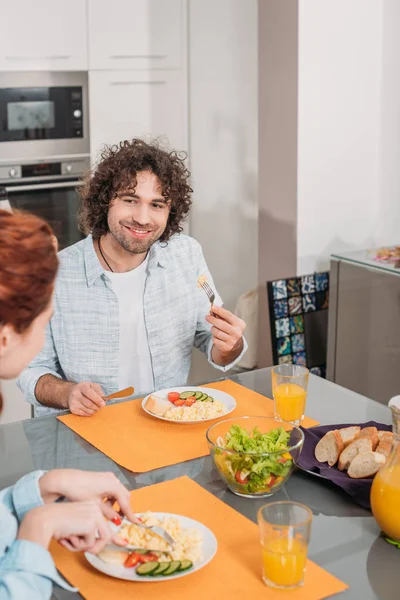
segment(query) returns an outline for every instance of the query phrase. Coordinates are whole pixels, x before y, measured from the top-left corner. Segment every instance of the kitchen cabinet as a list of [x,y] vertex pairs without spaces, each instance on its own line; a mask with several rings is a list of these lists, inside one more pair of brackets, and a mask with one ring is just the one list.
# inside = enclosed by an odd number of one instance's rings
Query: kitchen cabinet
[[2,32],[0,38],[0,71],[62,71],[66,70],[71,71],[84,70],[88,69],[87,52],[87,39],[86,0],[41,0],[37,2],[30,0],[12,0],[8,2],[2,2],[1,11]]
[[89,76],[90,123],[91,154],[94,161],[98,156],[99,150],[105,143],[110,144],[135,137],[150,136],[164,136],[174,149],[187,150],[187,104],[186,81],[181,71],[164,71],[90,71]]
[[183,67],[186,50],[186,0],[115,0],[111,3],[107,0],[88,0],[89,69],[179,69]]

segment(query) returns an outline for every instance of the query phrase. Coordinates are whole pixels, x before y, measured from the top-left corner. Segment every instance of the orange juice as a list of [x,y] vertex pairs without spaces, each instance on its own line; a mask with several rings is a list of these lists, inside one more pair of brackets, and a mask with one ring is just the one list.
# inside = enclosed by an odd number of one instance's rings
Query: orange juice
[[301,585],[303,581],[306,566],[307,554],[307,544],[302,539],[284,538],[277,539],[266,539],[262,548],[263,577],[265,582],[282,587],[293,587]]
[[371,490],[371,508],[374,516],[378,524],[386,535],[400,542],[400,465],[399,463],[383,467],[376,475],[373,482]]
[[282,383],[273,388],[273,393],[275,401],[275,409],[278,417],[285,421],[291,421],[289,422],[299,421],[303,418],[305,410],[306,398],[307,393],[305,389],[296,383]]

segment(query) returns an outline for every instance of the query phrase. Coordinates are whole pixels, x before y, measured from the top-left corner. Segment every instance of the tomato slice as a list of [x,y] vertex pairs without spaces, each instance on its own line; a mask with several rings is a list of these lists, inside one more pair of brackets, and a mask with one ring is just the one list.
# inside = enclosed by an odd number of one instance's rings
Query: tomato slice
[[245,484],[248,482],[249,476],[243,476],[243,475],[241,471],[237,471],[235,475],[235,477],[236,481],[240,484]]
[[185,405],[188,406],[192,406],[196,401],[197,400],[195,396],[189,396],[185,401]]
[[180,398],[174,402],[174,405],[178,407],[183,406],[185,405],[186,401],[185,399],[180,399]]
[[137,554],[133,552],[134,553],[129,554],[124,563],[124,566],[127,568],[131,568],[137,565],[140,561],[141,555]]
[[143,564],[148,562],[157,561],[159,560],[158,556],[152,553],[147,553],[149,554],[138,555],[138,561]]
[[121,525],[122,521],[122,520],[119,516],[115,516],[111,521],[117,526]]
[[173,403],[178,400],[179,400],[180,396],[179,392],[172,392],[168,393],[168,400]]

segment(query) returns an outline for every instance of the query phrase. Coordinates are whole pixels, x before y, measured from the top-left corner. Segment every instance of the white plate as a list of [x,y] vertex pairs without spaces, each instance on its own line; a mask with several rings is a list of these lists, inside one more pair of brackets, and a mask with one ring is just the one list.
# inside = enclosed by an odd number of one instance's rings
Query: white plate
[[[96,569],[105,574],[113,577],[130,581],[151,582],[156,582],[175,579],[189,575],[199,570],[208,564],[213,558],[217,550],[217,541],[213,533],[204,525],[194,520],[187,517],[168,513],[163,513],[153,512],[155,516],[160,518],[167,517],[173,517],[179,522],[182,528],[188,529],[195,528],[201,533],[202,539],[202,545],[201,549],[202,559],[195,563],[191,569],[166,577],[160,576],[154,577],[136,575],[136,568],[125,568],[124,566],[107,564],[95,555],[86,552],[85,556],[89,563]],[[120,529],[110,524],[116,530]]]
[[217,389],[202,387],[190,387],[186,386],[184,387],[178,387],[161,390],[153,393],[156,395],[168,401],[168,393],[173,392],[178,392],[180,393],[188,391],[196,392],[197,391],[205,393],[224,404],[227,408],[227,412],[223,415],[219,415],[215,417],[198,420],[175,420],[156,415],[149,411],[145,406],[146,402],[151,393],[142,400],[142,407],[145,412],[151,416],[168,422],[180,424],[185,424],[200,423],[224,418],[236,408],[236,400],[231,395]]

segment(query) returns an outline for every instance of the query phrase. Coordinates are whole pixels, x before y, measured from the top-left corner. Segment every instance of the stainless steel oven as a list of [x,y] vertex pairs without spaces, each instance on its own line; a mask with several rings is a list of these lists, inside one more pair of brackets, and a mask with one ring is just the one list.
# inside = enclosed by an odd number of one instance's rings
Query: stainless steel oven
[[48,221],[53,228],[59,244],[60,250],[78,241],[84,237],[78,229],[77,224],[77,212],[79,201],[78,189],[82,184],[82,176],[89,168],[89,157],[75,157],[68,161],[59,161],[35,162],[15,165],[11,168],[7,165],[0,165],[0,186],[5,186],[11,209],[20,209],[32,212]]
[[0,76],[0,162],[12,163],[16,161],[31,159],[46,159],[52,157],[65,157],[84,154],[89,155],[88,83],[88,75],[84,72],[2,72]]

